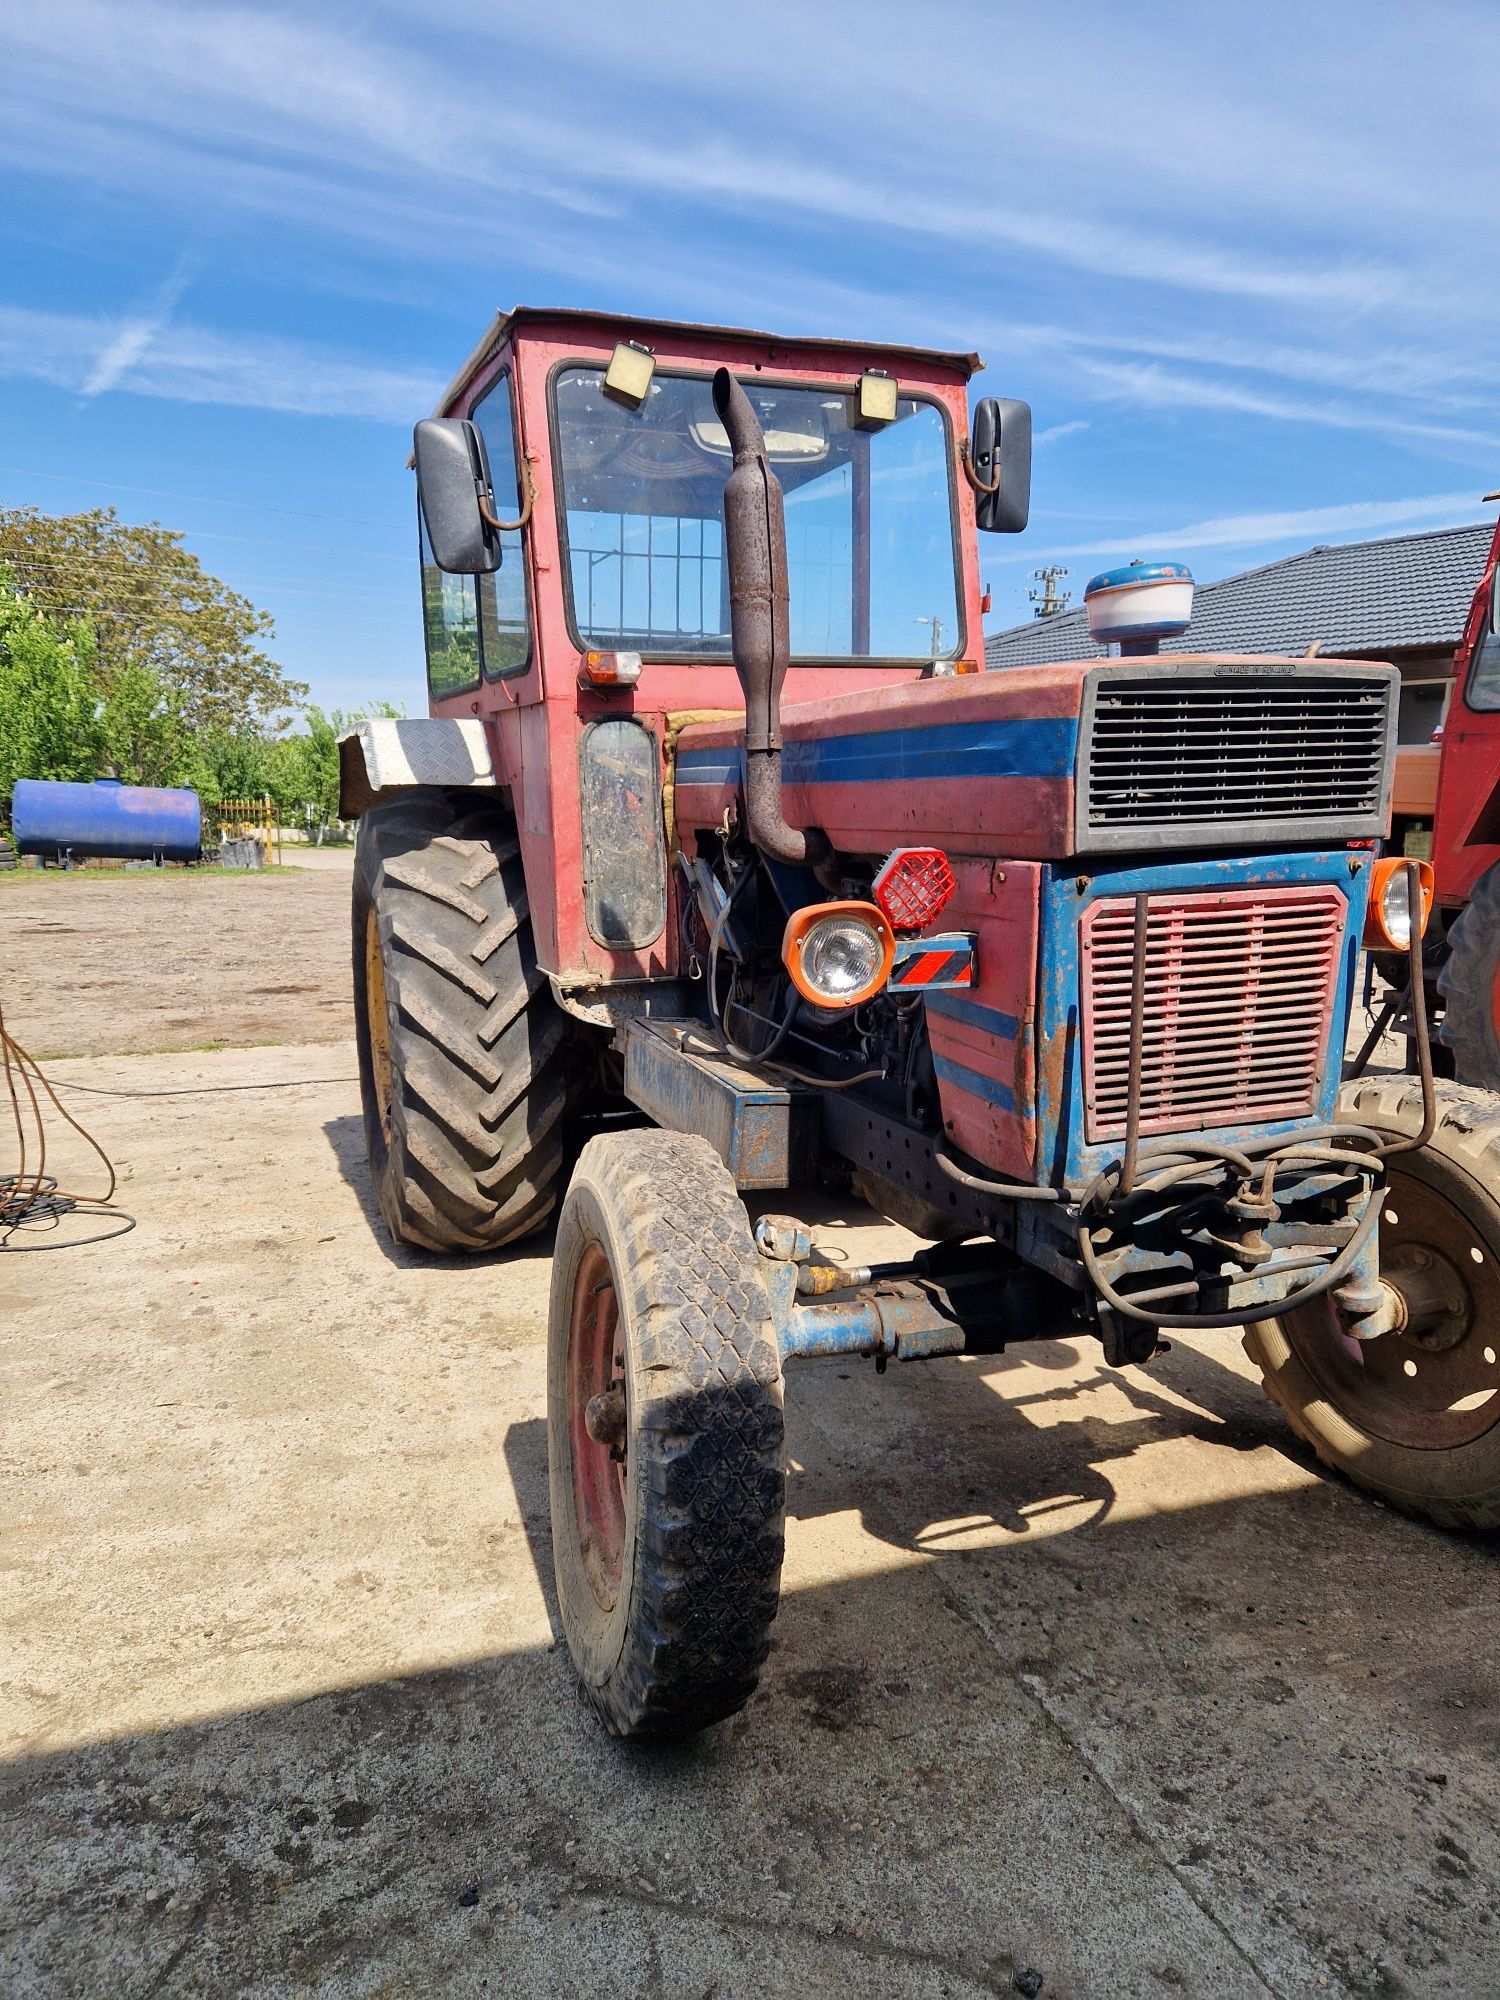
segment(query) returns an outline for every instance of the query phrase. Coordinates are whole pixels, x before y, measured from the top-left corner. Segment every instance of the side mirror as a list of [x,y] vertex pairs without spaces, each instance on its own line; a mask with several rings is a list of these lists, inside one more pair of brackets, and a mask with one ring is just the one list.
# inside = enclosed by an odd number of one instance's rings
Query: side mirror
[[414,459],[421,507],[434,560],[441,571],[462,574],[489,574],[500,568],[502,556],[501,538],[489,524],[495,520],[494,496],[484,440],[476,425],[466,419],[430,419],[419,422],[414,429]]
[[982,399],[975,409],[969,471],[976,496],[976,524],[982,532],[1018,533],[1026,527],[1029,516],[1032,445],[1031,407],[1025,401],[994,397]]

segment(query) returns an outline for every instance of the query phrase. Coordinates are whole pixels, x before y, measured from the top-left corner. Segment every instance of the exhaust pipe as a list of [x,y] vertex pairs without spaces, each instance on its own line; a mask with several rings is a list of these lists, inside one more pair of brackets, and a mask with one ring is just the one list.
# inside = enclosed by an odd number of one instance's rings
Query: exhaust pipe
[[725,553],[728,569],[733,660],[745,697],[745,799],[749,839],[766,854],[787,864],[826,867],[834,853],[822,830],[793,828],[785,819],[781,799],[780,695],[789,660],[789,610],[783,490],[769,463],[760,422],[746,394],[728,369],[720,368],[712,381],[713,402],[731,445],[734,466],[724,488]]

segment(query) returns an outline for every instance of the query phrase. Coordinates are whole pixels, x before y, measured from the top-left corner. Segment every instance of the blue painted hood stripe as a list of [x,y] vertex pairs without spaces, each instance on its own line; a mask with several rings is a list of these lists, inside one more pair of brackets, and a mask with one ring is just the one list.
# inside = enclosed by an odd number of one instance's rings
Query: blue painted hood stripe
[[721,785],[728,783],[739,784],[741,771],[741,752],[736,748],[715,747],[681,752],[676,761],[676,783],[683,784]]
[[966,998],[960,998],[950,993],[934,992],[926,996],[927,1011],[949,1018],[1005,1040],[1014,1041],[1020,1035],[1021,1023],[1017,1017]]
[[1012,1089],[997,1078],[986,1075],[955,1062],[934,1050],[933,1055],[934,1069],[940,1081],[948,1083],[1005,1111],[1014,1112],[1017,1107]]
[[[1072,777],[1076,753],[1077,719],[1067,716],[909,727],[789,742],[782,753],[783,783],[881,782],[1019,777],[1058,779]],[[681,752],[677,764],[678,783],[717,784],[739,781],[740,750],[718,746]]]

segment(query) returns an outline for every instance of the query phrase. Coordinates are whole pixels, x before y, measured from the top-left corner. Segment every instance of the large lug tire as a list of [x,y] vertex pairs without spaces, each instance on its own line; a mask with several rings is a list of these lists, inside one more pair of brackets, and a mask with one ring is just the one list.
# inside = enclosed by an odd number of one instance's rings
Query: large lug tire
[[548,1374],[550,1500],[556,1581],[563,1628],[582,1687],[610,1731],[624,1737],[683,1735],[716,1723],[739,1709],[755,1689],[777,1607],[784,1542],[783,1400],[779,1352],[748,1221],[738,1192],[716,1153],[702,1140],[656,1130],[595,1137],[580,1156],[558,1221],[550,1304]]
[[[1380,1231],[1382,1271],[1410,1292],[1415,1284],[1432,1304],[1420,1329],[1360,1343],[1344,1332],[1330,1298],[1319,1299],[1291,1315],[1249,1326],[1244,1347],[1293,1428],[1325,1463],[1406,1512],[1452,1527],[1500,1529],[1500,1097],[1440,1082],[1438,1126],[1425,1148],[1391,1157]],[[1409,1077],[1380,1077],[1346,1085],[1339,1112],[1348,1121],[1410,1135],[1421,1128],[1421,1083]]]
[[1448,956],[1437,983],[1445,1001],[1441,1040],[1453,1051],[1455,1073],[1460,1081],[1500,1092],[1500,867],[1498,863],[1479,880],[1469,902],[1451,927]]
[[514,820],[502,808],[452,802],[444,794],[419,794],[372,808],[359,820],[353,891],[353,971],[364,1128],[374,1186],[384,1220],[396,1241],[437,1252],[482,1252],[511,1243],[541,1226],[555,1205],[564,1154],[568,1026],[535,959]]

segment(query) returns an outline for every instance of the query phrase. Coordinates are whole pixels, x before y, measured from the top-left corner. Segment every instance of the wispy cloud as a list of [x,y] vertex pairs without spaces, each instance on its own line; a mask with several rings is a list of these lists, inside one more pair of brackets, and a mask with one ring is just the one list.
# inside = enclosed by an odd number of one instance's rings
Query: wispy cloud
[[1008,562],[1034,564],[1042,561],[1127,556],[1166,558],[1193,550],[1231,549],[1248,553],[1327,539],[1373,538],[1388,530],[1466,526],[1486,517],[1477,492],[1463,492],[1223,515],[1168,527],[1145,526],[1139,530],[1045,549],[1034,548],[990,559],[991,566]]
[[1074,419],[1047,427],[1035,433],[1033,440],[1034,446],[1050,445],[1086,431],[1090,428],[1088,420]]
[[[884,37],[850,33],[870,72],[855,127],[829,122],[824,70],[774,64],[775,96],[755,90],[755,56],[747,50],[705,103],[701,44],[678,7],[656,6],[632,17],[628,52],[599,17],[584,35],[566,8],[518,21],[489,11],[471,63],[497,87],[457,95],[416,14],[387,16],[385,36],[239,5],[203,10],[160,0],[136,0],[127,14],[101,0],[56,0],[9,23],[18,86],[8,121],[17,160],[43,135],[55,168],[87,172],[117,142],[139,143],[141,103],[151,103],[155,131],[197,145],[214,174],[300,159],[312,180],[334,169],[378,203],[382,175],[410,185],[488,188],[502,159],[507,193],[578,209],[612,208],[641,195],[681,199],[700,211],[779,212],[1016,253],[1099,278],[1357,314],[1386,299],[1427,307],[1433,295],[1374,229],[1361,244],[1309,240],[1305,179],[1294,209],[1287,182],[1316,170],[1339,188],[1386,176],[1372,140],[1247,114],[1245,93],[1219,88],[1210,104],[1173,102],[1170,121],[1148,116],[1164,87],[1158,67],[1112,45],[1109,76],[1085,57],[1068,93],[1032,93],[986,124],[986,172],[976,176],[973,124],[951,118],[952,71],[926,52],[904,50],[898,70]],[[1278,240],[1248,225],[1230,238],[1204,216],[1203,185],[1253,218],[1256,194],[1299,225]],[[570,75],[567,95],[521,88],[516,33]],[[1128,156],[1110,138],[1132,89],[1147,114],[1134,120]],[[651,86],[621,90],[621,66],[632,52]],[[1163,185],[1174,193],[1172,226],[1161,224]],[[1200,127],[1217,143],[1194,149],[1187,134]],[[953,28],[982,31],[978,14]],[[1054,52],[1031,34],[1039,59]],[[1006,32],[1029,38],[1019,19]]]
[[44,382],[89,398],[110,391],[195,403],[248,407],[288,413],[408,423],[431,407],[443,384],[440,375],[388,366],[314,343],[267,336],[234,336],[158,318],[144,340],[131,338],[139,320],[45,313],[14,307],[0,307],[0,375]]
[[1083,374],[1118,399],[1167,410],[1204,409],[1420,441],[1434,445],[1466,447],[1479,459],[1500,451],[1500,429],[1425,422],[1393,413],[1386,401],[1374,397],[1359,405],[1312,401],[1282,394],[1238,380],[1215,379],[1146,363],[1101,360],[1079,356],[1075,365]]
[[167,325],[186,288],[189,272],[188,258],[183,257],[169,276],[157,290],[148,307],[143,312],[124,318],[99,353],[80,389],[82,397],[92,398],[114,387],[125,373],[139,361]]

